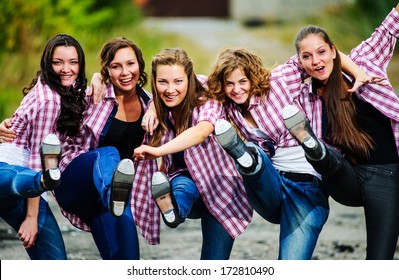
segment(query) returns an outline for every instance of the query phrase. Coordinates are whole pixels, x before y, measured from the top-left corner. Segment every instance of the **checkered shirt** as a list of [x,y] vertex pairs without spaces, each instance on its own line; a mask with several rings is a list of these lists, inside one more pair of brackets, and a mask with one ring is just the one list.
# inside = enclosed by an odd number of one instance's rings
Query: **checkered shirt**
[[[298,63],[298,57],[294,56],[285,63],[271,70],[270,85],[271,89],[267,97],[262,99],[257,96],[251,97],[249,110],[262,132],[268,135],[269,139],[260,138],[253,133],[248,125],[243,119],[240,108],[234,104],[226,105],[226,110],[245,138],[258,144],[268,152],[269,148],[264,142],[272,143],[275,149],[299,145],[285,127],[282,116],[283,108],[289,104],[295,105],[304,111],[317,137],[322,138],[322,104],[320,98],[315,94],[311,94],[311,85],[307,80],[307,75]],[[394,50],[396,38],[399,34],[399,15],[394,8],[368,40],[366,40],[350,52],[350,58],[370,75],[386,76],[386,69]],[[399,154],[399,99],[391,85],[383,85],[368,84],[361,87],[356,93],[361,99],[371,104],[390,119],[397,148]]]
[[[249,203],[243,184],[241,177],[235,168],[232,158],[222,149],[213,133],[201,143],[184,151],[184,157],[189,173],[199,189],[202,198],[207,208],[210,212],[221,224],[233,238],[241,234],[250,222],[252,217],[252,208]],[[131,197],[131,205],[135,220],[143,237],[146,239],[149,244],[160,244],[160,213],[151,195],[151,182],[153,173],[157,171],[156,160],[145,160],[139,162],[137,169]],[[217,120],[226,116],[222,105],[218,101],[210,100],[201,106],[194,109],[192,118],[193,126],[202,121],[209,121],[214,125]],[[172,155],[164,156],[166,170],[170,180],[175,174],[168,173],[172,160]],[[170,129],[162,139],[163,144],[173,139],[176,135]],[[173,122],[171,115],[169,119]]]
[[[107,85],[107,91],[103,102],[96,105],[93,104],[91,97],[87,97],[87,101],[88,105],[84,113],[83,125],[81,134],[79,137],[75,137],[68,140],[63,147],[63,154],[60,166],[63,171],[70,162],[81,154],[99,147],[100,137],[107,122],[112,121],[111,114],[115,106],[118,106],[112,84]],[[86,231],[90,231],[90,227],[82,221],[75,215],[67,212],[61,209],[62,214],[76,227]],[[142,98],[140,98],[143,109],[145,112],[147,110],[147,106]],[[151,99],[153,97],[148,92],[144,91]]]
[[39,78],[36,84],[22,100],[16,111],[13,115],[11,120],[12,124],[11,129],[15,130],[17,138],[12,142],[17,146],[30,150],[30,155],[28,163],[28,167],[40,171],[42,170],[40,152],[40,148],[43,141],[46,136],[51,133],[55,133],[55,125],[61,110],[61,97],[47,85],[43,83],[40,78]]

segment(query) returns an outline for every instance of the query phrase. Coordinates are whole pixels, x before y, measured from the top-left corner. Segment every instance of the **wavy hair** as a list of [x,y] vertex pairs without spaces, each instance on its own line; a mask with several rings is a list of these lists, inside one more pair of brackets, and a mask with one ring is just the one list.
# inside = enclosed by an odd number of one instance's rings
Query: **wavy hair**
[[269,80],[270,76],[270,69],[263,67],[262,60],[256,55],[244,49],[226,49],[219,53],[216,64],[214,66],[211,73],[208,78],[207,82],[209,94],[214,96],[215,98],[223,103],[234,102],[227,98],[226,97],[225,88],[226,82],[226,78],[231,75],[231,73],[237,69],[240,69],[249,80],[251,85],[251,89],[249,93],[249,98],[254,95],[262,97],[267,95],[270,89],[270,84]]
[[[83,50],[81,46],[77,40],[68,34],[58,34],[49,40],[46,45],[42,54],[40,65],[40,69],[37,73],[36,76],[27,87],[24,87],[22,91],[25,96],[36,84],[39,78],[53,90],[59,94],[61,98],[61,112],[56,122],[56,130],[60,132],[61,134],[69,136],[76,136],[80,134],[80,127],[83,119],[83,115],[86,105],[85,97],[87,84],[87,79],[85,75],[85,58]],[[52,61],[55,48],[59,46],[72,47],[76,49],[78,55],[79,71],[77,79],[74,85],[70,87],[64,87],[61,83],[61,77],[53,70]]]

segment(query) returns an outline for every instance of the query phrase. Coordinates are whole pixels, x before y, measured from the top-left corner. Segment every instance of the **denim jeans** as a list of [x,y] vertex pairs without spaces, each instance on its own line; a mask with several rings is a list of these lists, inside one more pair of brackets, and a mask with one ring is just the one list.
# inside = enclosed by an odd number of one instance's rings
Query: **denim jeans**
[[258,155],[258,165],[254,172],[250,173],[243,172],[237,165],[237,168],[242,175],[249,200],[255,211],[266,220],[272,223],[280,224],[280,236],[279,259],[311,259],[320,233],[329,215],[329,210],[328,197],[319,186],[319,181],[315,176],[313,182],[295,182],[288,179],[278,173],[263,150],[251,142],[246,145],[256,148]]
[[327,146],[327,152],[325,157],[319,161],[314,161],[308,160],[312,165],[322,176],[323,180],[323,184],[334,200],[344,205],[358,207],[364,207],[367,237],[367,254],[366,259],[393,259],[399,234],[399,164],[373,165],[359,165],[353,166],[336,150]]
[[35,171],[29,168],[21,166],[15,165],[11,165],[0,161],[0,199],[15,194],[22,197],[35,197],[41,195],[45,191],[41,184],[41,178],[42,172]]
[[120,217],[115,217],[110,213],[109,208],[110,186],[111,186],[113,174],[120,160],[118,151],[113,147],[104,147],[90,151],[75,158],[61,174],[61,185],[54,191],[57,201],[62,209],[77,216],[91,227],[91,232],[96,245],[103,259],[139,259],[139,246],[137,232],[134,220],[129,205],[125,209],[124,214]]
[[[30,259],[35,260],[66,260],[67,258],[65,247],[61,232],[54,216],[47,202],[40,196],[40,200],[38,216],[38,234],[34,246],[27,250]],[[26,215],[26,199],[17,195],[12,195],[0,199],[0,215],[17,233]]]
[[201,198],[197,187],[193,180],[189,176],[179,175],[171,180],[171,187],[177,203],[178,205],[181,218],[201,219],[202,234],[203,238],[201,254],[201,260],[228,260],[233,246],[234,240],[219,222],[208,210]]

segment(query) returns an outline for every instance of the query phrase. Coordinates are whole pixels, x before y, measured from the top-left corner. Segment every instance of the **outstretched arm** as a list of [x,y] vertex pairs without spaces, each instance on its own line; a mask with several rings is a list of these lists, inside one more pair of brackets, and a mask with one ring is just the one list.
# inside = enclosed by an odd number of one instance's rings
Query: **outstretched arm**
[[159,157],[169,154],[177,153],[185,150],[201,143],[213,132],[214,128],[213,123],[206,121],[201,121],[196,125],[188,129],[174,138],[174,139],[163,145],[159,147],[154,147],[143,145],[139,147],[134,150],[134,154],[135,160],[153,159]]

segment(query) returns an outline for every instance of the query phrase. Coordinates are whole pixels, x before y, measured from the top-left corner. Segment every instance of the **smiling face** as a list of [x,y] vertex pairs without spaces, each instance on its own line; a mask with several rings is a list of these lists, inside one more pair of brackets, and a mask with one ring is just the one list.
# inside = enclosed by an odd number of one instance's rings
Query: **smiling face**
[[172,108],[177,107],[183,101],[187,94],[188,86],[188,78],[183,66],[178,64],[172,65],[158,65],[156,69],[156,88],[160,98],[164,103],[167,107]]
[[135,90],[137,84],[140,76],[139,64],[135,53],[131,47],[125,47],[127,48],[122,48],[116,51],[114,58],[109,64],[108,69],[110,82],[114,85],[115,93],[117,95],[121,95],[130,93]]
[[319,80],[325,84],[330,76],[334,66],[334,61],[333,61],[336,57],[336,50],[334,46],[330,47],[320,35],[314,34],[310,34],[301,41],[299,42],[298,47],[299,52],[298,53],[300,62],[307,73],[312,77]]
[[225,81],[225,92],[228,98],[229,98],[237,104],[243,104],[247,102],[248,101],[249,93],[251,86],[251,84],[249,80],[246,76],[241,70],[242,69],[237,68],[237,69],[233,71],[230,75],[226,76]]
[[52,58],[52,67],[55,73],[59,75],[61,80],[61,84],[66,87],[69,87],[74,84],[78,77],[80,66],[79,68],[79,63],[78,54],[75,47],[71,46],[56,46],[54,50]]

